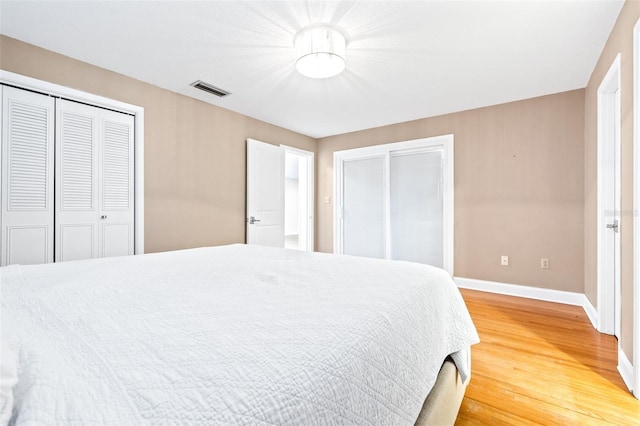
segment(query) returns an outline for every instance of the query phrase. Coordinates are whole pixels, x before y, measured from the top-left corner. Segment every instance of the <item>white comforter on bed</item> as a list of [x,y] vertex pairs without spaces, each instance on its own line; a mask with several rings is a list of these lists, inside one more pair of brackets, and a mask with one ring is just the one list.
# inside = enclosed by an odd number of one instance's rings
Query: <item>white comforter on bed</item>
[[[0,269],[3,344],[13,350],[18,371],[12,423],[23,425],[153,425],[185,424],[203,425],[328,425],[335,424],[378,425],[413,424],[446,356],[459,353],[479,339],[458,290],[446,272],[424,265],[238,245],[146,255],[34,266],[12,266]],[[465,362],[458,362],[458,367],[467,375]]]

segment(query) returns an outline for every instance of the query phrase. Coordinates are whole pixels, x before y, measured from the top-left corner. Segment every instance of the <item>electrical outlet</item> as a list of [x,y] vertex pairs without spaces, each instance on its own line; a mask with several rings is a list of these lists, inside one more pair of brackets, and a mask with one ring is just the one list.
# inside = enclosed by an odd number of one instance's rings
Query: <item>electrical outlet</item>
[[507,256],[501,256],[501,265],[504,266],[508,266],[509,264],[509,257]]
[[548,258],[541,258],[540,263],[540,268],[545,269],[550,269],[550,265],[549,260]]

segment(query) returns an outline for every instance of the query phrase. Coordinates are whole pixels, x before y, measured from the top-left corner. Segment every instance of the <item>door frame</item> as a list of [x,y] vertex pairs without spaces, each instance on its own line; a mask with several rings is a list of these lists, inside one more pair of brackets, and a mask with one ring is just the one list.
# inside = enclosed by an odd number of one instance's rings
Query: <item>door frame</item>
[[313,252],[315,248],[315,165],[315,156],[314,152],[292,147],[285,145],[280,145],[285,154],[289,153],[304,157],[306,158],[307,162],[307,206],[308,217],[306,221],[307,243],[306,251]]
[[[387,156],[387,171],[389,164],[389,153],[398,150],[442,149],[443,155],[443,255],[443,269],[453,276],[454,272],[454,134],[438,136],[377,145],[334,152],[333,157],[334,183],[333,194],[334,202],[333,225],[333,251],[337,254],[342,254],[342,238],[343,234],[342,223],[342,212],[343,164],[345,160],[378,156]],[[386,236],[390,230],[389,204],[389,186],[387,178],[385,185],[385,194],[387,214],[386,223]],[[389,242],[387,238],[385,250],[388,258],[389,248]]]
[[633,200],[634,209],[633,220],[634,227],[633,240],[633,326],[632,334],[633,342],[633,376],[631,382],[633,393],[636,398],[640,400],[640,212],[640,92],[640,18],[634,26],[633,35],[633,60],[634,64],[633,77],[634,84],[633,93],[633,147],[634,151],[633,178],[634,191]]
[[71,88],[18,74],[0,69],[0,84],[33,91],[47,95],[126,113],[134,116],[134,239],[134,254],[144,254],[144,108]]
[[[620,256],[615,257],[612,264],[604,243],[609,231],[606,226],[611,219],[618,221],[618,237],[614,247],[615,251],[620,254],[620,236],[622,228],[620,218],[620,136],[621,122],[620,118],[621,60],[622,55],[618,54],[603,79],[597,91],[597,238],[597,296],[598,332],[620,336]],[[612,179],[618,182],[614,196],[614,206],[607,202],[604,196],[610,187]],[[613,158],[607,150],[610,146],[609,136],[613,130],[615,136],[613,148],[614,153]],[[612,269],[614,274],[614,281],[612,285],[606,273]],[[613,166],[614,174],[606,173]]]

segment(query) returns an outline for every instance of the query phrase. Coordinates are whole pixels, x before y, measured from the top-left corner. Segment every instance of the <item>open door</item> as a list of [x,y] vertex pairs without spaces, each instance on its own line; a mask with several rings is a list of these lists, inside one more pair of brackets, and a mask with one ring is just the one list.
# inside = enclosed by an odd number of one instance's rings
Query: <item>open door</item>
[[597,199],[598,206],[597,219],[597,259],[598,269],[597,286],[597,306],[599,317],[598,331],[620,337],[621,290],[620,285],[620,228],[621,224],[620,159],[620,56],[619,54],[598,89],[597,107],[598,131],[598,165],[597,176],[598,180]]
[[278,146],[254,140],[248,138],[247,143],[247,204],[246,227],[246,243],[250,244],[277,247],[284,247],[285,236],[284,227],[285,206],[284,199],[284,151]]

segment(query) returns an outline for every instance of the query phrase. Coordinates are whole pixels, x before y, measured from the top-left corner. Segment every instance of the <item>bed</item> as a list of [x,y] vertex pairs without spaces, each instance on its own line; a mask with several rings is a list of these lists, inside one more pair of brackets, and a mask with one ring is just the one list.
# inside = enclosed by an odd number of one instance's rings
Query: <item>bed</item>
[[9,424],[192,425],[400,425],[453,423],[470,374],[469,349],[479,338],[458,290],[446,271],[424,265],[235,244],[154,254],[29,266],[11,266],[0,269],[3,389],[0,405]]

